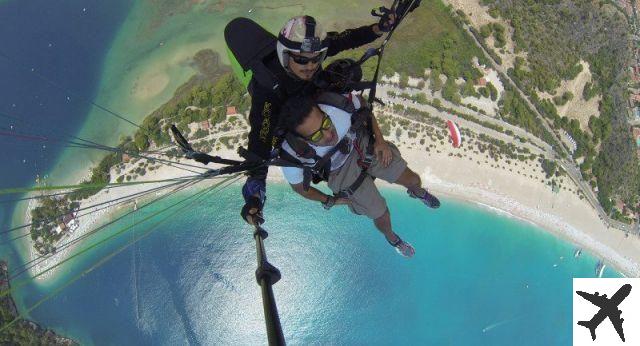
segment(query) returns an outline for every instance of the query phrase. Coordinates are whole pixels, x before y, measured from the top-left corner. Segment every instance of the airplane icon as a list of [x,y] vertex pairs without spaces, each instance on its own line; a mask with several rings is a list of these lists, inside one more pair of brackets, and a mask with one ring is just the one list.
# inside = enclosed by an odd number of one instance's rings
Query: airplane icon
[[618,305],[629,295],[632,287],[630,284],[625,284],[609,299],[606,294],[601,296],[598,292],[592,294],[581,291],[576,291],[576,293],[596,306],[600,307],[600,310],[588,321],[579,321],[578,324],[589,329],[591,334],[592,340],[596,339],[595,331],[602,321],[608,317],[623,342],[625,342],[624,334],[622,326],[624,319],[620,317],[622,311],[618,309]]

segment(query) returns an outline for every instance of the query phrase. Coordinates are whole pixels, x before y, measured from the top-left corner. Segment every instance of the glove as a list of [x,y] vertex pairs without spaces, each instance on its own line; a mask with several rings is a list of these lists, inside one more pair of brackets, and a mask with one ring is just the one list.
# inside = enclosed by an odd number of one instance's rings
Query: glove
[[[254,216],[255,222],[259,224],[265,221],[262,216],[262,210],[266,201],[266,188],[264,178],[256,177],[249,177],[242,188],[242,193],[245,200],[245,204],[242,209],[240,214],[245,221],[250,224],[254,224],[248,220],[247,216]],[[253,213],[249,213],[254,208],[258,210]]]
[[[396,18],[395,13],[391,10],[384,7],[380,7],[378,10],[381,12],[379,14],[372,10],[372,15],[381,17],[378,23],[378,27],[380,31],[384,32],[388,32],[392,30],[396,25]],[[391,23],[391,19],[393,16],[393,23]]]
[[[262,224],[264,220],[262,212],[263,205],[258,197],[250,197],[243,207],[240,214],[243,219],[249,224],[253,224],[257,225]],[[256,209],[256,212],[251,213],[252,209]],[[248,218],[251,217],[251,220]]]

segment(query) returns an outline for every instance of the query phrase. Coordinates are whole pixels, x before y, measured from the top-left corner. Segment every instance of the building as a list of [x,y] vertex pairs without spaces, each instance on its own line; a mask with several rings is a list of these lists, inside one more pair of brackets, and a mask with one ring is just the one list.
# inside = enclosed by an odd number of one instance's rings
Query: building
[[75,218],[73,219],[72,219],[68,225],[69,229],[69,232],[72,233],[79,227],[79,223],[77,219]]
[[640,67],[638,66],[634,66],[630,69],[632,69],[631,77],[634,83],[635,82],[640,82]]
[[206,120],[199,123],[199,129],[204,130],[209,130],[211,126],[211,125],[209,121],[210,120]]
[[74,218],[72,214],[68,214],[64,216],[63,215],[62,223],[63,221],[64,225],[68,225]]
[[235,106],[228,106],[226,110],[226,116],[238,115],[236,114],[238,114]]
[[131,159],[130,155],[126,154],[128,153],[123,153],[122,156],[122,160],[124,163],[128,163]]
[[481,86],[486,86],[487,82],[485,78],[481,78],[476,81],[476,85],[480,86],[483,87]]
[[61,223],[58,223],[57,227],[53,230],[56,235],[58,235],[60,234],[67,229],[67,225],[63,222],[59,222]]

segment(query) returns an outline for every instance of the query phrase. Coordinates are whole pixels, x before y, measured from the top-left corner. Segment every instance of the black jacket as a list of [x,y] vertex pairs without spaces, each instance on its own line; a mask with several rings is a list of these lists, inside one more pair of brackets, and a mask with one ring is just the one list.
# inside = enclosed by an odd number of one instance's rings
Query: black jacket
[[[300,94],[313,94],[317,88],[313,82],[299,80],[289,75],[281,65],[277,57],[265,63],[268,69],[275,75],[279,85],[277,92],[252,80],[250,84],[252,91],[252,101],[249,119],[251,128],[248,139],[248,150],[267,160],[278,138],[273,135],[279,121],[279,113],[281,107],[289,97]],[[372,42],[379,37],[374,32],[371,26],[365,26],[354,29],[349,29],[340,33],[334,32],[327,33],[328,47],[327,56],[333,56],[343,51],[356,48]],[[250,179],[260,179],[264,185],[268,167],[250,172]]]

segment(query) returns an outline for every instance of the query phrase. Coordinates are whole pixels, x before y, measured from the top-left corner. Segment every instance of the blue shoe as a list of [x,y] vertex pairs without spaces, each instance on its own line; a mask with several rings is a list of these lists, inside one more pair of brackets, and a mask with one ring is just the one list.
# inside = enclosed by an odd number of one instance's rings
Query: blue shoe
[[440,207],[440,202],[436,197],[432,195],[425,189],[425,191],[424,195],[420,197],[413,192],[408,190],[409,191],[407,191],[410,197],[418,199],[424,203],[426,205],[431,208],[436,209]]
[[396,250],[399,254],[403,256],[403,257],[410,258],[415,254],[415,250],[410,243],[403,241],[400,237],[396,235],[398,239],[395,243],[389,242]]

